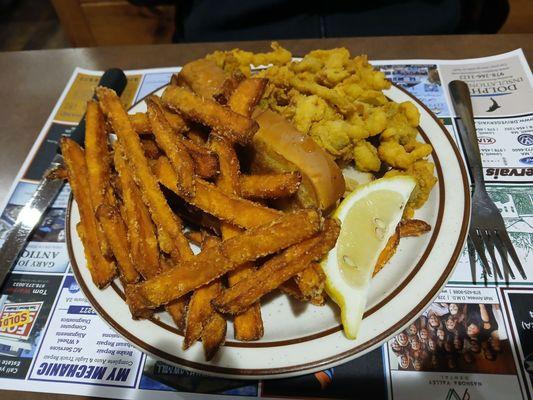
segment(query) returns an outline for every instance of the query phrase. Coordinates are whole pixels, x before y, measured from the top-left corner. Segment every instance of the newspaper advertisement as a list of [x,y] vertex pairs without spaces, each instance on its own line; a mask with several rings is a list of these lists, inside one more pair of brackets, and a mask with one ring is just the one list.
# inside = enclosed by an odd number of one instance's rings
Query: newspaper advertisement
[[[486,287],[470,287],[448,286],[420,317],[389,341],[389,356],[394,398],[411,398],[416,394],[426,393],[434,398],[445,398],[450,392],[462,399],[468,392],[472,398],[486,398],[497,399],[520,398],[520,387],[510,342],[496,288]],[[414,386],[413,380],[420,382]]]
[[[135,348],[102,320],[85,297],[71,272],[65,240],[65,217],[70,192],[67,184],[28,241],[0,293],[0,389],[95,396],[123,399],[190,399],[203,397],[222,398],[356,398],[366,393],[377,399],[411,399],[417,397],[449,400],[531,398],[533,375],[533,236],[533,80],[529,66],[520,49],[505,54],[470,60],[401,60],[371,61],[395,84],[402,87],[419,99],[437,116],[452,135],[461,149],[460,126],[454,113],[447,84],[454,79],[465,80],[470,86],[486,182],[489,193],[502,214],[511,239],[528,274],[527,280],[518,275],[508,283],[484,275],[478,259],[473,280],[469,254],[465,249],[448,284],[433,303],[414,321],[380,347],[349,362],[311,374],[275,380],[246,380],[214,378],[157,360]],[[86,102],[91,96],[102,72],[78,69],[73,74],[29,154],[0,211],[0,245],[14,223],[20,210],[31,196],[53,157],[60,137],[71,133],[83,115]],[[169,68],[127,71],[128,84],[120,100],[128,107],[167,83],[177,68]]]

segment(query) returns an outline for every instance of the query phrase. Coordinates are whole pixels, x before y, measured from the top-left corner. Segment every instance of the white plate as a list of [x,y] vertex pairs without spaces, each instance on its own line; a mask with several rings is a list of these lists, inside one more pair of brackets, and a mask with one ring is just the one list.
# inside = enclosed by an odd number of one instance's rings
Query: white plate
[[[82,244],[74,228],[80,220],[76,202],[69,202],[67,221],[67,243],[73,270],[84,293],[100,316],[127,340],[143,351],[165,362],[206,374],[245,379],[258,379],[287,377],[309,373],[343,363],[360,356],[379,346],[419,316],[438,294],[450,276],[464,245],[469,222],[470,206],[467,176],[457,148],[450,134],[427,108],[405,91],[393,86],[384,93],[392,100],[399,102],[410,100],[416,104],[421,114],[420,125],[421,139],[433,145],[432,160],[435,164],[438,181],[427,203],[415,216],[428,222],[433,226],[431,232],[418,238],[403,239],[391,262],[372,280],[366,312],[357,340],[349,340],[344,336],[339,321],[339,309],[331,303],[321,307],[300,303],[276,292],[263,299],[261,308],[265,331],[264,337],[256,342],[240,342],[233,339],[233,328],[229,322],[226,343],[209,363],[205,361],[201,343],[197,343],[186,351],[181,350],[183,337],[177,332],[168,314],[160,312],[154,320],[133,320],[123,298],[120,284],[117,279],[108,289],[100,290],[94,285],[86,265]],[[131,109],[131,113],[145,111],[146,103],[140,102]]]

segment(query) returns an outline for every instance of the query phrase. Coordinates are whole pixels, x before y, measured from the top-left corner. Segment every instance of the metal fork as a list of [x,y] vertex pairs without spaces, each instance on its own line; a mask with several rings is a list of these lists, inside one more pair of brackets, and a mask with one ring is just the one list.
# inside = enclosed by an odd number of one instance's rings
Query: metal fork
[[[508,283],[508,276],[515,280],[515,276],[508,259],[508,253],[522,278],[527,279],[526,274],[508,234],[502,217],[498,209],[487,193],[484,180],[482,163],[477,138],[469,89],[466,83],[457,79],[449,83],[449,88],[453,105],[457,115],[459,116],[461,125],[459,131],[463,144],[465,152],[472,174],[474,186],[472,198],[472,208],[468,242],[469,254],[473,280],[475,284],[475,261],[473,255],[473,249],[477,253],[486,276],[493,276],[486,253],[487,251],[491,260],[496,276]],[[496,256],[495,248],[499,254],[503,268],[503,274]]]

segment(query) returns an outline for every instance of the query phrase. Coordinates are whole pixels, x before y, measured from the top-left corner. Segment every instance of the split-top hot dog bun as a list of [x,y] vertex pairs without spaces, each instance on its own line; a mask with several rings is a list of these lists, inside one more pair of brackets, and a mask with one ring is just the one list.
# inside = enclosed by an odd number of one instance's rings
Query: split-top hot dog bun
[[300,207],[317,207],[322,210],[327,210],[334,206],[343,194],[345,190],[345,182],[341,171],[335,162],[311,137],[298,131],[281,115],[270,110],[266,110],[255,116],[259,129],[254,136],[252,144],[254,149],[251,168],[254,173],[299,171],[302,175],[302,183],[296,195],[296,201]]

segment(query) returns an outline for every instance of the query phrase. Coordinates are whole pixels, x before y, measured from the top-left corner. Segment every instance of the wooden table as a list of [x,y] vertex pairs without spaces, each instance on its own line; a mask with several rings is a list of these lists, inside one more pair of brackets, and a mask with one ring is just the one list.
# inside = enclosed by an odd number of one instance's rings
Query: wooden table
[[[177,66],[218,49],[229,49],[237,47],[253,51],[267,51],[270,42],[259,41],[255,42],[213,43],[145,46],[89,48],[0,53],[0,86],[5,94],[0,99],[0,200],[4,199],[29,150],[76,66],[92,69],[102,70],[111,67],[130,69]],[[295,40],[279,41],[295,55],[302,55],[316,48],[346,47],[354,54],[368,54],[371,59],[456,59],[488,56],[522,48],[530,64],[533,65],[533,34],[510,34],[506,35],[480,35],[397,37],[379,37]],[[65,399],[73,396],[43,394],[26,392],[24,399]],[[20,399],[20,392],[2,391],[2,400]]]

